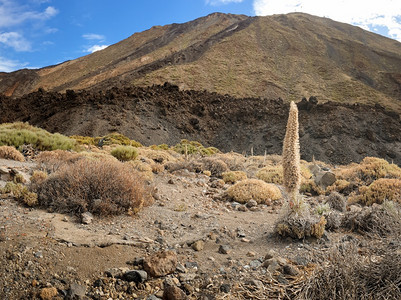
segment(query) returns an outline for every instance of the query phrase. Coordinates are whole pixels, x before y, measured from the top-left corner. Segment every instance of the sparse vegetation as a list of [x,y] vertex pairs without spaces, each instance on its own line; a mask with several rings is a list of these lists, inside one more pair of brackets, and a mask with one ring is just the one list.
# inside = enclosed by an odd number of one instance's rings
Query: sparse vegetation
[[196,141],[191,141],[184,139],[179,142],[181,143],[176,144],[172,149],[177,152],[184,155],[190,155],[199,154],[205,156],[212,155],[220,152],[217,148],[213,147],[205,147],[200,143]]
[[25,161],[25,159],[24,157],[15,147],[11,146],[0,146],[0,158],[9,159],[17,161]]
[[5,186],[5,187],[1,189],[1,193],[11,193],[12,196],[18,201],[30,207],[35,206],[38,204],[37,198],[37,194],[34,192],[32,192],[28,189],[29,188],[21,183],[8,182]]
[[17,148],[23,145],[30,144],[36,149],[44,151],[44,150],[48,150],[63,149],[61,150],[73,149],[76,145],[76,141],[58,133],[51,134],[45,130],[32,126],[26,123],[17,122],[15,123],[5,123],[0,125],[0,146],[4,145],[9,146],[13,146]]
[[58,211],[64,213],[73,213],[78,214],[88,211],[97,215],[114,215],[124,213],[135,213],[145,205],[151,203],[151,196],[144,183],[140,174],[132,170],[132,168],[117,161],[109,160],[100,160],[80,159],[80,160],[61,166],[56,172],[52,174],[43,182],[36,187],[39,205],[53,211]]
[[281,199],[282,197],[281,193],[277,186],[265,182],[261,180],[255,179],[247,179],[238,182],[232,186],[227,190],[227,194],[228,198],[234,201],[241,203],[246,203],[252,199],[259,203],[270,205],[272,201]]

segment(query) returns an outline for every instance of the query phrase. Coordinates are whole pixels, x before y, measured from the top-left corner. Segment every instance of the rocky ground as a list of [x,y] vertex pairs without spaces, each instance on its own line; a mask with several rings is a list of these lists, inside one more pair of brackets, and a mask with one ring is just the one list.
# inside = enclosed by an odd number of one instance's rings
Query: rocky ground
[[[328,232],[319,240],[298,240],[277,238],[273,233],[274,224],[280,214],[282,203],[278,202],[271,206],[260,205],[250,202],[245,205],[222,201],[220,195],[227,186],[217,184],[216,180],[205,175],[193,173],[183,169],[172,174],[165,172],[155,175],[154,184],[157,189],[156,199],[153,205],[146,207],[135,216],[123,216],[104,218],[88,218],[81,220],[74,216],[47,212],[43,210],[24,207],[11,198],[0,198],[0,299],[201,299],[278,299],[291,298],[297,291],[325,254],[340,245],[355,242],[361,255],[369,256],[369,244],[375,242],[371,238],[348,232]],[[28,173],[34,166],[34,162],[20,162],[1,160],[1,166],[15,169],[22,173]]]

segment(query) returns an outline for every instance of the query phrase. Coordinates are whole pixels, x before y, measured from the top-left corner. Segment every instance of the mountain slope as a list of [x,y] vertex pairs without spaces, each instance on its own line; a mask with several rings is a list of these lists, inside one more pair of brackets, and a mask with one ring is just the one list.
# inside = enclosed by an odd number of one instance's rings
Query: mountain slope
[[187,23],[153,27],[146,31],[134,35],[101,51],[58,65],[36,70],[23,70],[8,74],[0,73],[0,94],[19,96],[42,87],[46,90],[61,91],[68,89],[103,89],[107,87],[130,84],[143,85],[162,84],[167,81],[177,85],[182,89],[206,90],[241,97],[281,98],[294,101],[302,96],[314,95],[323,101],[379,103],[400,113],[401,109],[401,43],[363,30],[359,28],[327,19],[299,13],[259,17],[216,13]]
[[[146,145],[166,143],[173,145],[185,138],[199,141],[205,145],[215,146],[224,151],[250,152],[252,147],[255,154],[281,154],[289,105],[280,99],[270,100],[255,98],[239,98],[202,91],[180,91],[177,86],[166,84],[162,86],[114,88],[100,92],[89,91],[60,93],[39,91],[16,99],[0,96],[0,123],[4,122],[25,121],[53,132],[59,132],[69,135],[79,135],[100,136],[117,131]],[[300,142],[302,158],[311,161],[313,154],[316,159],[337,164],[360,161],[366,156],[374,156],[381,157],[401,165],[401,121],[399,115],[385,110],[378,105],[374,106],[341,104],[332,102],[321,104],[304,100],[299,103]]]

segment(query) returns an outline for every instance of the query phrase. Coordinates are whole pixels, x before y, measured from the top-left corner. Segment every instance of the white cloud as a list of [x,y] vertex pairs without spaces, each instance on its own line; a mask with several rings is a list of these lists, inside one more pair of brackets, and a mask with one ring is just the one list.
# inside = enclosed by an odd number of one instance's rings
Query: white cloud
[[0,56],[0,72],[11,72],[22,68],[26,66],[28,64],[24,63],[20,63],[19,61],[14,60],[10,60]]
[[209,5],[215,6],[220,5],[224,5],[232,3],[240,3],[244,1],[242,0],[206,0],[206,4]]
[[15,1],[5,0],[0,0],[0,28],[10,27],[19,25],[27,21],[44,21],[49,19],[53,17],[58,14],[58,10],[52,6],[48,6],[44,11],[36,11],[25,5],[18,5]]
[[89,33],[91,34],[86,34],[82,35],[83,38],[89,40],[101,40],[99,41],[105,40],[105,36],[104,35]]
[[303,12],[319,16],[330,18],[334,20],[359,26],[365,29],[373,30],[378,27],[384,27],[388,30],[388,35],[393,38],[401,41],[401,1],[397,0],[365,1],[367,0],[333,0],[329,1],[315,0],[254,0],[253,6],[256,15],[262,15],[283,14],[293,12]]
[[30,42],[25,39],[20,33],[14,32],[6,32],[4,33],[0,33],[0,43],[1,43],[9,47],[15,48],[13,49],[20,52],[23,51],[29,51],[31,50],[31,46]]
[[94,45],[90,47],[85,50],[84,52],[94,53],[94,52],[102,50],[108,47],[110,45]]

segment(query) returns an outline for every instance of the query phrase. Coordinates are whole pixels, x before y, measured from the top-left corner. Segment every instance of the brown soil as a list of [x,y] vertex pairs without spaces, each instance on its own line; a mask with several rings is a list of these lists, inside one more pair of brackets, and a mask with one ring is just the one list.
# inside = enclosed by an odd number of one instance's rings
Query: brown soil
[[[79,92],[69,91],[65,94],[40,91],[16,99],[0,97],[0,123],[4,122],[25,121],[50,131],[71,135],[101,136],[111,132],[117,131],[146,145],[166,143],[173,146],[182,139],[197,140],[205,145],[217,147],[223,151],[249,152],[253,149],[254,154],[280,154],[285,130],[289,105],[280,99],[272,100],[257,98],[239,98],[202,91],[181,91],[177,86],[167,84],[145,88],[135,87],[114,88],[104,91],[85,91]],[[398,114],[384,109],[381,105],[371,106],[357,104],[349,105],[330,102],[317,104],[314,100],[298,102],[299,111],[301,158],[311,161],[312,156],[319,160],[335,164],[345,164],[353,161],[357,162],[368,156],[381,157],[401,165],[401,121]]]

